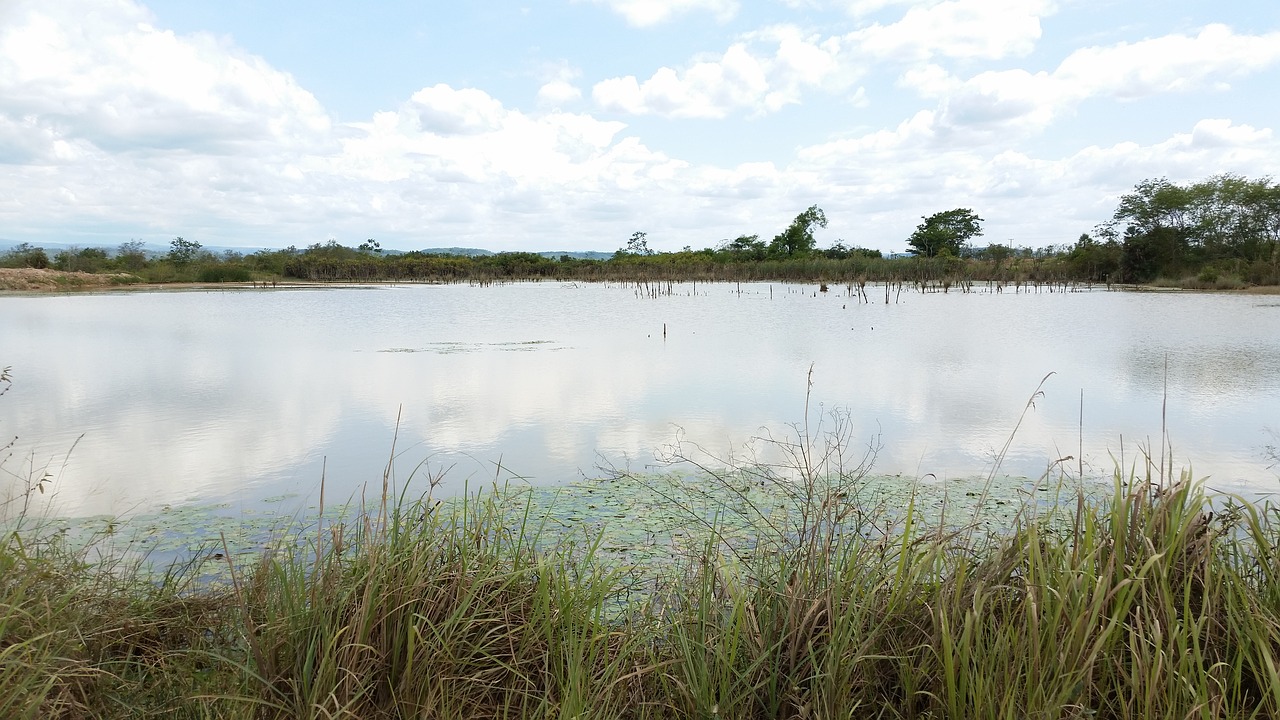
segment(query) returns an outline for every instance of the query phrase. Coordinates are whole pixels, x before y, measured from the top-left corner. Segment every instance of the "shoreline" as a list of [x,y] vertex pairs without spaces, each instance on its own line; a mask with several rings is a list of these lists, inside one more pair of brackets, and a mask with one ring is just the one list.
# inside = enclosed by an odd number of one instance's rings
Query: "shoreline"
[[[1093,501],[1069,492],[1042,513],[1024,504],[1012,533],[990,533],[979,514],[938,530],[917,521],[918,502],[890,514],[816,478],[800,485],[794,514],[734,501],[736,483],[722,479],[729,504],[707,513],[687,504],[680,512],[703,532],[657,543],[660,568],[649,575],[611,557],[630,543],[585,532],[558,534],[519,498],[493,493],[451,509],[427,501],[389,501],[316,528],[298,543],[238,556],[224,538],[155,578],[128,559],[93,566],[91,555],[54,538],[0,542],[0,626],[8,661],[0,679],[0,715],[7,717],[122,717],[121,708],[155,715],[238,719],[315,717],[565,717],[591,707],[603,718],[853,717],[869,708],[903,708],[889,718],[1006,716],[1189,717],[1212,705],[1215,718],[1275,717],[1280,708],[1274,650],[1280,643],[1280,618],[1271,602],[1280,586],[1272,567],[1277,527],[1268,507],[1215,505],[1200,483],[1116,486]],[[744,535],[722,521],[733,515],[753,531]],[[202,585],[208,568],[226,579]],[[635,511],[627,504],[603,512]]]
[[137,278],[126,273],[103,274],[28,268],[0,268],[0,296],[144,291],[148,292],[204,290],[295,289],[355,286],[363,285],[358,283],[329,283],[294,279],[290,280],[235,282],[159,282],[131,281],[126,278]]
[[[300,279],[220,282],[146,282],[126,273],[105,274],[30,268],[0,268],[0,296],[93,293],[127,291],[161,292],[166,291],[347,288],[400,285],[432,284],[436,283],[410,281],[332,282]],[[1253,295],[1280,295],[1280,285],[1259,285],[1233,289],[1185,288],[1152,283],[1140,285],[1113,285],[1113,289],[1143,292],[1199,292]],[[815,279],[807,281],[785,280],[776,281],[791,284],[819,283],[823,281]],[[975,283],[988,281],[975,279]]]

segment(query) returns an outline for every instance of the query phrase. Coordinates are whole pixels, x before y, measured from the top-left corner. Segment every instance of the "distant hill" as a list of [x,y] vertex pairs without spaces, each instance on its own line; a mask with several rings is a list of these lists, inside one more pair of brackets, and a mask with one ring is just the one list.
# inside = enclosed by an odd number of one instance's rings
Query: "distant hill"
[[[494,256],[499,253],[486,249],[465,247],[438,247],[422,249],[418,251],[427,254],[478,257]],[[595,251],[541,251],[536,253],[544,257],[557,260],[564,256],[576,259],[606,260],[612,257],[614,253]],[[29,243],[34,246],[45,248],[51,256],[58,251],[76,248],[98,247],[113,253],[120,244],[108,245],[81,243],[82,244],[41,241]],[[260,251],[274,252],[281,248],[243,247],[233,247],[204,245],[202,249],[219,255],[229,250],[246,255]],[[143,250],[150,256],[160,256],[168,252],[170,248],[168,244],[144,243]],[[3,253],[22,243],[8,238],[0,238],[0,253]],[[383,254],[389,256],[404,254],[404,250],[384,249]]]
[[458,256],[467,256],[471,257],[478,256],[490,256],[496,254],[489,250],[476,248],[456,247],[445,247],[441,248],[425,248],[418,251],[425,254],[453,255]]
[[[4,238],[0,238],[0,253],[8,251],[19,245],[25,244],[45,249],[50,255],[63,250],[76,250],[88,248],[99,248],[105,250],[109,253],[114,253],[125,241],[113,244],[91,243],[69,243],[49,241],[17,241]],[[246,255],[262,251],[272,252],[280,249],[278,248],[216,246],[202,245],[202,250],[218,254],[230,251]],[[169,244],[143,243],[142,250],[150,256],[159,256],[168,253],[171,248]]]
[[[613,253],[594,251],[540,251],[535,254],[551,259],[559,259],[564,256],[576,259],[605,260],[612,257]],[[484,256],[492,256],[500,254],[486,249],[458,247],[449,247],[447,248],[429,248],[418,251],[427,254],[434,254],[479,257]]]
[[613,257],[613,253],[594,251],[545,251],[537,253],[542,256],[553,259],[559,259],[564,256],[567,256],[575,259],[598,260],[606,260]]
[[[93,244],[77,243],[68,243],[45,241],[34,242],[28,241],[19,241],[6,238],[0,238],[0,252],[8,251],[20,245],[28,244],[33,247],[45,248],[48,251],[57,251],[75,248],[100,247],[106,249],[110,249],[116,246],[108,246]],[[148,246],[149,250],[155,246]]]

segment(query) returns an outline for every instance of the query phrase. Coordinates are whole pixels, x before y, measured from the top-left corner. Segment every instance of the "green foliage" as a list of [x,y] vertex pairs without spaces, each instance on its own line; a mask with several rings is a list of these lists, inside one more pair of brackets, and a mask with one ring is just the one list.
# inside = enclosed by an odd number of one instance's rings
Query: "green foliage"
[[198,275],[198,281],[210,283],[233,282],[249,282],[252,278],[252,274],[247,268],[234,266],[226,264],[203,266]]
[[615,252],[614,259],[623,259],[629,256],[649,256],[655,253],[648,245],[647,240],[647,233],[636,231],[628,240],[624,247]]
[[135,272],[144,268],[147,264],[147,257],[144,243],[137,240],[132,240],[120,245],[117,249],[113,259],[117,269]]
[[[1006,496],[979,485],[933,509],[911,490],[884,500],[869,490],[865,464],[803,434],[779,442],[783,463],[731,465],[693,478],[617,475],[584,490],[571,515],[535,503],[527,492],[500,488],[447,501],[389,499],[361,514],[330,518],[257,559],[229,559],[221,542],[164,571],[125,561],[100,544],[73,545],[60,533],[24,528],[0,541],[0,718],[156,717],[250,719],[435,717],[774,718],[886,717],[1263,718],[1280,714],[1280,528],[1274,508],[1205,493],[1202,485],[1156,477],[1118,477],[1095,492],[1044,478]],[[688,525],[619,537],[606,528],[621,513],[648,519],[648,506]],[[656,532],[664,536],[645,561],[611,564],[612,543],[643,544]],[[198,578],[206,568],[221,567],[225,581],[210,585]]]
[[880,250],[846,246],[843,241],[838,241],[829,248],[822,251],[822,255],[827,258],[837,260],[855,257],[880,259],[883,256]]
[[970,240],[983,234],[981,226],[983,219],[967,208],[957,208],[921,218],[925,221],[920,224],[907,240],[911,253],[917,256],[932,257],[943,255],[960,257],[962,247]]
[[48,268],[50,264],[46,251],[40,247],[36,247],[24,242],[17,245],[12,248],[0,258],[0,266],[12,268],[32,268],[41,269]]
[[814,234],[815,228],[826,228],[828,223],[824,211],[816,205],[812,205],[797,216],[790,226],[771,241],[768,247],[769,256],[779,258],[792,258],[805,257],[811,254],[816,246]]
[[274,276],[284,276],[286,265],[290,259],[294,258],[300,253],[296,248],[292,247],[282,250],[271,251],[265,250],[251,254],[245,258],[245,263],[252,271]]
[[1099,244],[1087,234],[1082,234],[1075,245],[1066,256],[1073,276],[1089,281],[1104,282],[1119,278],[1123,260],[1123,247],[1113,239]]
[[1179,185],[1162,178],[1144,180],[1121,199],[1106,231],[1114,235],[1122,227],[1124,254],[1121,270],[1125,280],[1135,282],[1149,281],[1161,276],[1171,277],[1194,272],[1206,264],[1222,260],[1280,264],[1280,187],[1269,178],[1250,180],[1233,174],[1225,174],[1187,185]]
[[109,264],[109,260],[105,250],[98,248],[91,248],[73,249],[75,248],[59,252],[55,255],[53,267],[58,270],[65,271],[94,273],[103,271]]
[[978,252],[976,256],[980,258],[992,260],[998,267],[1014,256],[1014,249],[1008,246],[993,243]]
[[216,282],[285,277],[314,281],[357,282],[488,282],[549,279],[651,283],[685,281],[786,281],[861,284],[876,282],[969,287],[976,281],[1023,283],[1161,282],[1178,286],[1229,289],[1249,284],[1280,284],[1280,187],[1268,178],[1254,181],[1230,174],[1183,186],[1164,180],[1144,180],[1120,200],[1113,218],[1071,244],[1055,244],[1037,249],[994,243],[983,248],[972,248],[969,241],[983,234],[982,221],[971,209],[959,208],[924,217],[908,241],[912,258],[883,258],[881,252],[837,242],[819,251],[814,230],[828,226],[825,212],[814,204],[800,213],[786,229],[767,243],[754,233],[723,241],[713,248],[658,252],[649,247],[647,233],[638,231],[608,260],[579,259],[567,254],[555,259],[531,253],[441,254],[435,251],[384,252],[379,242],[369,238],[356,247],[347,247],[332,239],[303,249],[265,250],[245,255],[230,250],[216,257],[194,242],[177,237],[162,260],[149,259],[140,240],[122,244],[111,258],[98,248],[60,251],[51,264],[44,250],[25,243],[0,256],[0,266],[72,269],[91,272],[126,271],[149,282],[201,281]]
[[198,259],[202,252],[202,245],[197,241],[193,241],[187,240],[181,237],[176,237],[170,244],[171,248],[167,255],[167,259],[172,263],[179,266],[188,264]]
[[756,261],[763,260],[767,255],[768,249],[765,243],[759,239],[758,235],[743,235],[731,241],[725,241],[721,246],[719,252],[736,261]]

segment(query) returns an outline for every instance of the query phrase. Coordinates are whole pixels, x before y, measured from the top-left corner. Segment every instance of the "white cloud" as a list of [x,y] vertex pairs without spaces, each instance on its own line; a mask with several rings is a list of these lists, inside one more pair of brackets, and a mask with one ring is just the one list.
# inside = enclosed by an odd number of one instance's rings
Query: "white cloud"
[[[374,113],[369,122],[334,128],[318,103],[286,74],[225,41],[203,35],[183,36],[154,28],[149,13],[129,2],[78,2],[8,4],[0,44],[0,163],[0,224],[14,236],[67,225],[68,219],[115,244],[119,226],[129,227],[127,234],[183,234],[205,242],[305,244],[332,235],[341,238],[383,233],[409,237],[411,246],[447,227],[459,237],[477,236],[474,243],[499,248],[535,237],[559,238],[565,227],[605,228],[643,214],[645,203],[608,211],[614,197],[659,189],[681,173],[686,164],[652,151],[636,139],[617,137],[626,125],[559,111],[534,114],[513,110],[482,90],[437,84],[418,90],[397,109]],[[513,226],[505,218],[522,214],[527,219]],[[83,16],[101,13],[87,30]]]
[[1057,110],[1070,100],[1059,91],[1060,85],[1045,73],[1030,74],[1023,69],[980,73],[963,84],[944,99],[938,119],[943,127],[986,131],[1003,131],[1014,127],[1041,128],[1048,124]]
[[905,5],[915,7],[927,8],[937,4],[943,0],[779,0],[782,4],[791,9],[820,9],[833,8],[841,10],[854,17],[859,18],[882,11],[892,7]]
[[[344,142],[344,153],[334,160],[334,171],[384,181],[412,179],[477,183],[507,179],[516,183],[536,181],[569,182],[590,177],[611,154],[621,152],[614,138],[626,126],[618,122],[605,122],[583,115],[558,112],[534,116],[506,108],[479,89],[456,90],[444,84],[419,91],[399,112],[379,112],[371,122],[355,125],[362,133]],[[661,165],[668,160],[633,147],[630,161]],[[431,122],[423,122],[424,113]]]
[[[901,19],[888,25],[876,23],[851,33],[850,37],[863,52],[879,58],[905,62],[925,61],[936,57],[998,59],[1004,57],[1026,55],[1032,51],[1042,35],[1040,19],[1055,12],[1051,0],[948,0],[937,4],[923,3],[911,7]],[[860,12],[883,7],[889,3],[853,3],[852,7]]]
[[0,114],[11,119],[33,117],[60,136],[86,140],[100,147],[124,150],[181,148],[230,153],[233,147],[259,142],[275,144],[311,144],[329,131],[329,120],[317,101],[287,74],[274,69],[259,59],[204,33],[182,37],[151,26],[152,17],[141,7],[129,2],[71,1],[54,3],[19,2],[9,7],[0,42]]
[[597,4],[603,4],[625,18],[629,24],[638,27],[648,27],[668,21],[679,15],[697,11],[706,11],[711,13],[722,22],[732,19],[740,9],[737,0],[591,0]]
[[1280,63],[1280,31],[1261,35],[1240,35],[1221,23],[1206,26],[1197,36],[1174,35],[1105,47],[1085,48],[1072,53],[1053,74],[1069,93],[1081,97],[1105,93],[1120,98],[1131,99],[1163,92],[1177,92],[1203,88],[1217,80],[1258,71]]
[[852,238],[861,235],[870,245],[891,248],[907,236],[919,216],[951,207],[974,207],[987,221],[990,238],[1034,247],[1069,241],[1115,211],[1115,199],[1142,178],[1166,176],[1179,182],[1203,179],[1208,172],[1236,172],[1250,177],[1268,174],[1280,150],[1271,129],[1233,123],[1225,119],[1201,119],[1189,132],[1180,132],[1148,146],[1124,141],[1107,147],[1091,146],[1062,157],[1037,157],[1029,152],[1006,150],[993,153],[981,148],[948,146],[940,141],[932,112],[923,112],[893,129],[804,147],[784,173],[787,178],[805,177],[812,187],[825,189],[824,209],[832,220],[830,232]]
[[536,100],[539,106],[546,108],[560,108],[578,102],[582,97],[582,90],[577,84],[582,72],[565,61],[551,66],[550,71],[544,76],[545,81],[537,93]]
[[[801,90],[807,86],[846,86],[856,75],[841,63],[839,39],[804,35],[797,27],[781,26],[752,33],[733,45],[719,57],[700,60],[680,70],[664,67],[642,82],[634,76],[606,79],[593,87],[593,98],[600,107],[610,111],[684,118],[723,118],[740,109],[755,113],[772,112],[800,101]],[[761,45],[771,46],[772,55],[754,53],[752,47]]]
[[[780,230],[803,208],[818,202],[832,219],[831,237],[888,249],[923,215],[950,206],[976,206],[998,236],[1041,245],[1060,232],[1076,234],[1111,213],[1110,196],[1146,176],[1198,178],[1226,170],[1252,175],[1272,173],[1280,153],[1272,129],[1224,110],[1176,128],[1161,125],[1166,141],[1143,145],[1118,141],[1135,135],[1118,126],[1088,138],[1096,147],[1044,156],[1027,138],[1090,97],[1137,102],[1156,93],[1213,91],[1247,73],[1260,73],[1280,62],[1280,33],[1248,35],[1215,25],[1194,33],[1077,50],[1054,69],[951,60],[970,44],[981,57],[1020,52],[1019,41],[1035,42],[1024,13],[982,41],[961,27],[935,52],[903,51],[911,63],[884,62],[913,93],[897,108],[879,96],[854,129],[828,106],[806,113],[803,125],[775,116],[780,142],[711,164],[660,152],[661,136],[640,138],[624,124],[573,110],[585,91],[579,71],[564,62],[531,74],[540,85],[536,106],[518,107],[485,88],[431,81],[393,105],[367,111],[367,121],[334,127],[323,107],[288,75],[224,39],[158,30],[149,12],[126,0],[67,0],[57,3],[0,0],[0,222],[5,238],[116,243],[131,237],[191,237],[212,245],[304,245],[333,236],[345,244],[376,236],[388,247],[475,245],[494,249],[617,248],[637,227],[648,232],[655,248],[704,247],[723,237]],[[594,102],[612,112],[729,120],[700,126],[732,138],[742,115],[761,115],[801,102],[805,93],[843,91],[867,80],[869,51],[845,36],[816,35],[785,24],[739,35],[726,51],[650,74],[607,79],[591,88]],[[959,13],[960,3],[950,0],[905,10]],[[645,132],[677,128],[679,123],[645,122]]]
[[1205,119],[1196,124],[1189,136],[1183,135],[1176,136],[1174,141],[1189,147],[1207,150],[1226,147],[1247,148],[1265,143],[1272,137],[1272,130],[1268,128],[1258,129],[1248,125],[1233,125],[1229,119]]
[[962,83],[945,69],[937,64],[930,63],[907,70],[900,79],[900,84],[906,87],[915,89],[921,95],[927,97],[936,97],[944,95],[953,90]]
[[937,4],[942,0],[835,0],[832,4],[841,7],[852,16],[859,17],[875,13],[894,6],[907,5],[914,7],[927,8]]
[[769,88],[762,63],[748,52],[744,45],[738,44],[728,49],[720,59],[696,63],[681,72],[664,66],[642,83],[633,76],[607,79],[596,84],[593,89],[593,97],[600,106],[608,110],[639,114],[651,113],[679,117],[722,118],[734,109],[762,104]]
[[862,157],[896,153],[904,149],[915,147],[921,148],[924,155],[932,154],[932,149],[924,147],[932,141],[934,126],[934,114],[929,111],[922,111],[900,123],[895,129],[876,131],[858,137],[834,140],[802,148],[797,153],[800,163],[822,166],[844,164],[850,156]]
[[413,117],[423,130],[442,135],[466,135],[489,132],[499,129],[502,125],[507,113],[502,104],[482,91],[469,88],[455,89],[443,83],[416,91],[403,110]]
[[[839,92],[849,87],[878,61],[921,63],[935,57],[996,59],[1029,53],[1041,35],[1040,18],[1055,11],[1050,0],[948,0],[944,2],[914,4],[899,21],[888,25],[874,24],[841,36],[820,37],[790,25],[773,26],[745,34],[719,57],[703,57],[682,68],[661,67],[644,81],[633,75],[605,79],[594,86],[592,96],[600,107],[611,111],[681,118],[724,118],[741,109],[756,114],[772,112],[801,101],[801,92],[810,87]],[[903,83],[935,94],[960,83],[939,66],[931,64],[909,69]],[[854,4],[860,12],[871,6]]]
[[566,80],[552,80],[541,86],[537,94],[537,99],[540,105],[558,107],[580,100],[582,96],[581,89]]
[[991,139],[1007,142],[1009,130],[1033,132],[1047,127],[1054,119],[1088,99],[1101,96],[1121,100],[1132,100],[1157,94],[1211,89],[1225,91],[1229,79],[1258,71],[1280,63],[1280,32],[1263,35],[1240,35],[1221,25],[1210,25],[1194,36],[1176,35],[1103,47],[1083,48],[1072,53],[1052,72],[1032,72],[1021,69],[982,72],[963,81],[933,63],[904,72],[901,83],[927,97],[939,98],[936,121],[941,130],[987,134]]

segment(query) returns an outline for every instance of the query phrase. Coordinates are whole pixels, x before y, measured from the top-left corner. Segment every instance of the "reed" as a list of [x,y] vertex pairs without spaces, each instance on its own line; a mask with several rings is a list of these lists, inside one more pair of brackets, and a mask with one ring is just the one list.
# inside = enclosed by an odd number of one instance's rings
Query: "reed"
[[[599,534],[560,529],[523,494],[495,486],[448,502],[384,494],[365,511],[313,530],[305,543],[286,543],[251,567],[231,566],[228,585],[198,584],[200,558],[156,576],[139,564],[100,558],[29,528],[9,533],[0,547],[0,717],[439,718],[542,717],[663,718],[1026,718],[1264,718],[1280,716],[1280,531],[1275,508],[1207,491],[1203,483],[1116,470],[1109,489],[1092,495],[1062,476],[1041,478],[1051,492],[1030,492],[1012,526],[991,531],[980,512],[958,507],[934,521],[913,501],[886,506],[862,491],[874,448],[851,454],[844,426],[799,426],[778,441],[776,460],[707,467],[698,486],[653,485],[698,518],[699,541],[672,547],[669,560],[640,569],[603,561]],[[787,501],[769,508],[752,492],[762,484],[777,484]],[[754,529],[748,542],[726,528],[745,519]],[[690,498],[721,502],[708,516]]]

